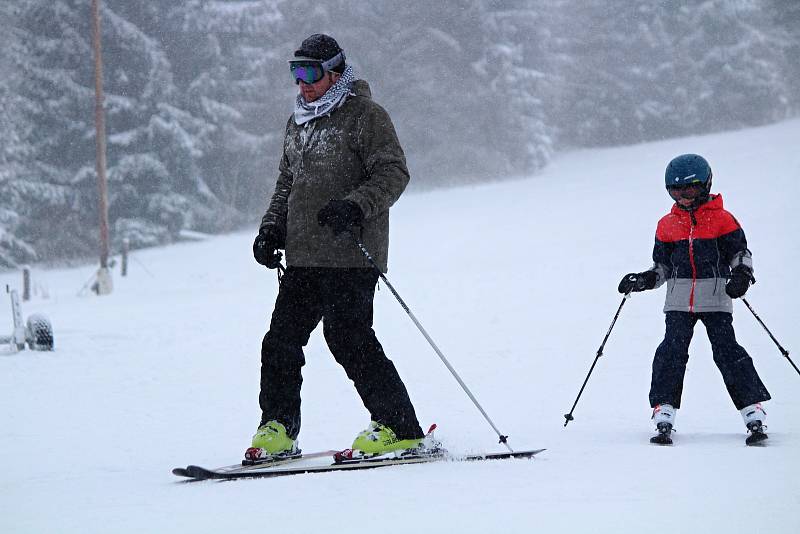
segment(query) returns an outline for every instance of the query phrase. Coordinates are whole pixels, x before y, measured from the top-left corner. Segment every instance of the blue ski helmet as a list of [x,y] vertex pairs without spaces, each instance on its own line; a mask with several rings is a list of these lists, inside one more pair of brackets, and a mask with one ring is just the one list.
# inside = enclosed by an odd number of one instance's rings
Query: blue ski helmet
[[699,184],[706,185],[709,189],[712,176],[712,172],[709,164],[706,159],[699,155],[695,154],[683,154],[672,159],[666,168],[665,177],[665,184],[667,188],[684,186],[694,184]]

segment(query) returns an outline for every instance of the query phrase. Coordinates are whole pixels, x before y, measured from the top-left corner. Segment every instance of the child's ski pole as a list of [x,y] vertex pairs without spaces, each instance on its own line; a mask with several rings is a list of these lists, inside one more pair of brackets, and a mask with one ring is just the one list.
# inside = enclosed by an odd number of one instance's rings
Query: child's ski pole
[[781,346],[781,345],[749,303],[743,296],[741,299],[756,319],[765,330],[769,336],[776,345],[781,353],[789,362],[796,372],[800,375],[800,370],[795,364],[789,356],[789,352]]
[[625,302],[630,296],[630,292],[625,294],[619,306],[611,324],[598,350],[595,358],[586,377],[575,401],[569,413],[564,415],[566,420],[564,426],[566,427],[570,421],[574,420],[573,413],[576,406],[588,382],[590,376],[598,360],[603,354],[603,349],[618,318]]

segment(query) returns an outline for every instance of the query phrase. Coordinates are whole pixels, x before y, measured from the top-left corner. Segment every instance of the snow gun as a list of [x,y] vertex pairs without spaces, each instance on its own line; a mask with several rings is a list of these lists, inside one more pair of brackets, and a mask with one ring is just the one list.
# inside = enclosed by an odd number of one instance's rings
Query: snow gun
[[32,314],[24,323],[18,292],[6,286],[6,292],[10,295],[13,324],[12,334],[8,336],[0,336],[0,344],[9,344],[11,352],[15,353],[24,350],[27,345],[31,350],[42,351],[54,351],[54,339],[52,326],[48,318],[40,314]]

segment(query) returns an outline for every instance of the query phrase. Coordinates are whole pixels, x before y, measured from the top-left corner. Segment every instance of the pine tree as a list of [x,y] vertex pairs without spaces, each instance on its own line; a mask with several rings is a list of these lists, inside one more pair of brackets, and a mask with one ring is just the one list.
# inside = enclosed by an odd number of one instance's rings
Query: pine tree
[[[174,60],[176,80],[181,89],[185,109],[209,126],[209,145],[198,162],[210,190],[228,207],[241,212],[250,212],[263,209],[269,181],[274,175],[282,144],[281,136],[288,112],[277,112],[277,94],[289,94],[288,75],[280,76],[286,72],[286,58],[275,53],[274,48],[281,46],[277,30],[281,23],[281,16],[272,2],[199,2],[193,1],[171,9],[168,32],[172,36],[167,51]],[[234,217],[228,224],[235,225],[241,218],[229,211]]]
[[0,7],[0,47],[4,52],[0,58],[0,85],[0,148],[0,213],[0,267],[16,267],[18,263],[36,260],[36,254],[30,244],[17,236],[22,217],[19,213],[25,209],[18,201],[17,190],[22,187],[26,160],[29,156],[30,149],[26,142],[34,126],[26,118],[24,110],[30,107],[31,103],[19,95],[19,88],[24,82],[20,75],[19,65],[25,60],[21,44],[21,37],[16,28],[17,9],[11,3],[2,3]]
[[786,66],[785,79],[790,92],[790,106],[792,115],[800,114],[800,63],[798,59],[800,55],[800,3],[795,0],[769,0],[766,12],[773,28],[769,30],[773,38],[782,42],[783,59]]
[[[198,163],[211,145],[214,126],[181,107],[181,96],[172,80],[171,65],[160,43],[114,10],[116,2],[103,2],[102,17],[108,147],[109,207],[112,239],[117,247],[122,238],[129,238],[136,247],[175,240],[182,229],[195,226],[217,231],[221,204],[205,183]],[[22,66],[26,82],[21,88],[21,97],[34,104],[27,112],[27,119],[37,127],[27,138],[32,150],[27,167],[30,174],[14,193],[19,202],[29,207],[16,234],[32,244],[42,258],[88,255],[96,248],[97,214],[93,109],[94,87],[88,4],[75,0],[30,0],[19,12],[18,27],[26,60]],[[153,24],[153,13],[144,7],[138,12],[122,1],[129,15],[137,15],[145,24]]]
[[789,110],[789,88],[787,83],[784,51],[786,44],[782,37],[769,30],[770,22],[766,2],[730,2],[723,0],[709,0],[696,6],[686,7],[673,7],[660,14],[663,18],[664,33],[671,35],[672,68],[662,87],[672,89],[666,96],[673,97],[672,105],[683,112],[681,119],[673,118],[674,131],[666,133],[674,135],[700,131],[708,132],[766,123],[786,118]]
[[499,97],[496,112],[504,121],[495,116],[487,124],[488,132],[487,138],[500,153],[513,154],[513,158],[505,158],[513,164],[499,170],[506,172],[530,172],[543,168],[549,161],[553,153],[554,128],[546,115],[545,106],[553,96],[552,85],[548,79],[548,73],[554,70],[554,61],[547,55],[549,35],[546,29],[547,18],[552,12],[553,4],[534,0],[517,0],[512,2],[498,1],[487,2],[487,16],[484,23],[484,55],[477,65],[481,75],[479,89],[484,98]]
[[[342,0],[206,0],[131,2],[127,0],[104,0],[102,14],[108,144],[109,210],[115,247],[124,236],[139,246],[171,242],[185,229],[213,232],[234,228],[263,210],[275,178],[284,130],[297,90],[291,82],[286,63],[303,38],[318,31],[333,35],[345,49],[357,76],[370,82],[375,99],[391,113],[414,176],[410,187],[429,187],[534,171],[545,165],[556,149],[619,144],[761,124],[800,112],[800,6],[789,0],[654,2],[647,0],[459,0],[443,3],[412,0],[401,3]],[[33,260],[94,255],[97,217],[93,107],[94,95],[89,4],[84,0],[22,0],[0,4],[0,131],[0,267]]]
[[569,61],[564,80],[564,89],[570,93],[564,109],[565,142],[578,146],[611,145],[759,124],[784,118],[788,113],[788,86],[785,79],[786,63],[784,53],[787,43],[771,32],[765,2],[732,2],[713,0],[697,3],[657,3],[644,0],[588,0],[573,8],[573,15],[559,31],[572,37],[565,50]]

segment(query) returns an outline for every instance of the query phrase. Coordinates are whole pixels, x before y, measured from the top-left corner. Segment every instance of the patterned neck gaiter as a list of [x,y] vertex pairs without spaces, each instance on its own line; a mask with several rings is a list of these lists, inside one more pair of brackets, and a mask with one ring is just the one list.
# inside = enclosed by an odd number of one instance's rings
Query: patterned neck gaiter
[[342,105],[351,93],[352,84],[355,78],[352,66],[347,65],[342,75],[335,84],[331,86],[325,94],[314,102],[307,103],[300,94],[297,95],[294,113],[294,119],[297,125],[302,125],[310,121],[330,113]]

